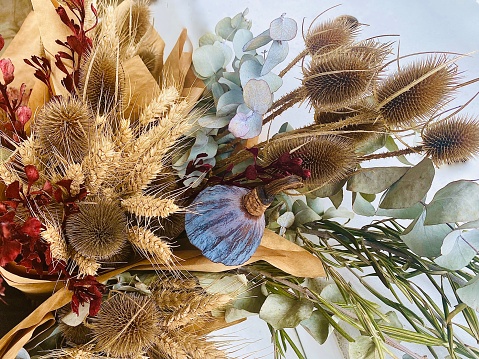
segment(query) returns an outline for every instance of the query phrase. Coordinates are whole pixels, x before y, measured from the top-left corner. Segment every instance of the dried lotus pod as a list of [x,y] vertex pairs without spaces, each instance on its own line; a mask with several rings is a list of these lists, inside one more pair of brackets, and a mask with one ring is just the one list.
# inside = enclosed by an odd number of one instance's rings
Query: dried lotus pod
[[277,193],[289,189],[302,187],[302,180],[297,176],[290,176],[281,179],[275,180],[263,186],[256,187],[252,190],[234,186],[218,185],[206,188],[196,197],[186,214],[185,221],[185,229],[190,242],[201,250],[203,255],[214,262],[218,262],[228,265],[240,265],[244,263],[253,255],[260,243],[264,232],[265,225],[264,212],[272,202]]

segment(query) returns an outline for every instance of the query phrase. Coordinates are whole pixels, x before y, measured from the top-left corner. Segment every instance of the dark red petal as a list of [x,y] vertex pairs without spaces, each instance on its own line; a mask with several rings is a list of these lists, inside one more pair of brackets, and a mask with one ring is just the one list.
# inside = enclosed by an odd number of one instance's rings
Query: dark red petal
[[37,218],[31,217],[25,221],[20,231],[25,234],[33,238],[39,237],[42,224]]
[[4,85],[8,85],[9,84],[13,81],[14,77],[14,66],[10,59],[6,58],[7,59],[1,59],[0,62],[0,71],[2,72]]
[[248,180],[254,180],[256,179],[258,174],[257,171],[256,167],[254,165],[249,165],[246,169],[245,171],[245,175]]
[[0,244],[0,267],[4,266],[8,263],[14,260],[21,252],[22,246],[18,241],[14,240],[10,240],[3,238],[2,244]]
[[20,186],[19,181],[16,181],[7,186],[7,187],[5,191],[5,195],[7,199],[17,199],[21,200],[20,193]]
[[39,173],[35,166],[33,165],[28,165],[24,168],[28,181],[28,185],[30,186],[34,183],[39,179]]

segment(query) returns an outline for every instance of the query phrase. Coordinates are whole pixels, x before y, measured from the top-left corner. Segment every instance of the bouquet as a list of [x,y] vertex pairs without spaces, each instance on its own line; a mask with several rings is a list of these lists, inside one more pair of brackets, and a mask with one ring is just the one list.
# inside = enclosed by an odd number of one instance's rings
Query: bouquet
[[[421,344],[433,357],[479,358],[479,348],[464,341],[461,331],[478,341],[477,267],[479,183],[470,179],[451,182],[426,201],[437,166],[466,161],[479,153],[479,119],[466,113],[469,102],[458,108],[447,108],[458,89],[478,80],[462,81],[456,64],[463,55],[447,53],[395,55],[394,43],[377,38],[360,39],[363,25],[351,14],[328,19],[322,14],[304,31],[304,49],[288,64],[283,64],[299,29],[296,21],[282,14],[262,32],[254,35],[247,11],[220,20],[212,32],[202,36],[192,52],[186,51],[187,33],[185,29],[164,61],[165,43],[152,25],[149,5],[140,1],[95,4],[87,0],[32,0],[33,9],[0,59],[1,180],[0,299],[10,305],[13,297],[26,302],[30,308],[13,320],[2,319],[1,358],[169,358],[235,358],[235,344],[214,337],[214,331],[258,315],[270,329],[277,357],[289,349],[304,357],[286,329],[301,326],[321,345],[332,334],[348,342],[346,353],[351,359],[396,357],[421,358],[407,343]],[[314,121],[301,129],[285,122],[276,134],[260,140],[261,131],[295,105],[308,106]],[[296,89],[282,96],[275,95],[294,66],[303,69]],[[347,224],[354,214],[371,218],[368,225],[355,229]],[[404,164],[398,167],[375,167],[375,160],[396,157]],[[375,300],[364,298],[343,274],[350,273]],[[416,276],[429,281],[443,303],[415,283]],[[352,192],[351,211],[342,206],[344,191]],[[422,158],[416,165],[408,161],[409,154],[419,154]],[[388,297],[376,288],[383,285]]]

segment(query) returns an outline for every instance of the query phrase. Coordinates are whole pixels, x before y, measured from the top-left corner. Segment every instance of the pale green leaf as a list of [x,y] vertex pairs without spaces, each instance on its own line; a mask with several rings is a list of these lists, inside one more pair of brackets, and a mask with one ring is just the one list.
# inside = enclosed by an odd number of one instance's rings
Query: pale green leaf
[[312,194],[315,196],[322,198],[330,197],[338,193],[343,187],[346,182],[346,179],[345,179],[338,182],[326,184],[316,189],[312,188],[308,188],[308,190],[313,190]]
[[442,267],[452,270],[460,270],[470,263],[470,262],[477,254],[479,250],[479,230],[472,230],[467,232],[460,230],[454,230],[445,237],[441,250],[442,255],[434,260],[435,262]]
[[267,30],[252,39],[244,45],[243,50],[243,51],[247,52],[248,51],[255,50],[269,43],[272,39],[270,36],[269,29],[267,29]]
[[347,185],[347,190],[355,192],[358,192],[370,194],[376,194],[384,191],[397,181],[408,171],[409,167],[376,167],[374,168],[367,168],[361,169],[353,174],[348,180]]
[[[386,149],[387,149],[392,152],[395,151],[399,150],[399,148],[394,140],[391,136],[387,136],[385,144]],[[409,162],[405,156],[403,155],[395,157],[402,163],[409,166],[413,166],[413,164]]]
[[396,312],[394,311],[390,311],[386,313],[386,316],[387,320],[384,318],[379,319],[377,322],[378,324],[383,325],[389,326],[397,328],[403,328],[403,324],[401,322]]
[[473,309],[479,312],[479,275],[476,275],[472,280],[467,283],[467,285],[461,288],[457,289],[457,293],[462,302],[463,302]]
[[352,219],[354,218],[354,212],[353,212],[348,209],[344,207],[334,208],[336,207],[331,207],[327,209],[323,215],[323,219],[343,218],[348,220],[347,221],[347,222]]
[[213,46],[219,49],[223,52],[224,57],[224,61],[221,67],[222,68],[226,68],[231,61],[233,57],[233,51],[226,43],[217,41],[217,42],[214,43]]
[[431,257],[435,257],[441,255],[441,247],[445,237],[453,230],[445,224],[425,226],[424,222],[426,215],[426,211],[424,210],[421,215],[412,222],[406,229],[400,237],[409,248],[415,253],[420,256]]
[[349,353],[350,359],[377,359],[376,350],[376,346],[372,338],[367,336],[360,336],[354,339],[356,341],[349,344]]
[[242,91],[236,90],[231,90],[221,95],[218,101],[217,108],[217,116],[224,116],[236,112],[237,107],[244,102],[243,95]]
[[270,25],[270,35],[273,40],[286,41],[292,40],[296,36],[297,30],[297,26],[296,21],[290,18],[286,18],[283,13],[282,16],[272,21]]
[[281,227],[290,228],[288,227],[292,226],[295,221],[295,216],[293,212],[287,211],[278,217],[276,221]]
[[327,339],[329,335],[330,330],[330,325],[328,319],[319,311],[314,311],[310,317],[310,318],[303,320],[300,324],[319,344],[323,344]]
[[271,72],[261,77],[262,64],[258,60],[254,59],[243,61],[240,68],[240,77],[243,88],[249,80],[254,79],[263,80],[267,82],[271,92],[275,92],[281,87],[282,83],[282,79],[277,75]]
[[426,206],[427,214],[425,224],[432,224],[458,222],[465,222],[479,220],[479,184],[471,181],[463,180],[459,180],[448,184],[437,192],[430,203]]
[[341,189],[333,195],[329,196],[329,198],[333,204],[336,209],[338,209],[342,203],[343,199],[343,190]]
[[431,186],[435,171],[432,161],[426,158],[415,166],[411,168],[396,182],[389,188],[379,206],[381,208],[390,209],[407,208],[412,206],[423,199]]
[[346,302],[340,291],[336,283],[331,283],[324,287],[320,294],[321,298],[333,303],[343,304],[346,303]]
[[237,275],[236,274],[220,273],[194,272],[195,276],[198,278],[200,286],[205,289],[205,291],[211,294],[217,294],[215,293],[223,294],[240,293],[246,290],[248,282],[245,275],[241,274]]
[[318,197],[310,198],[312,197],[306,197],[308,207],[312,209],[313,211],[319,215],[322,215],[329,206],[329,202],[327,199]]
[[229,307],[225,309],[225,314],[224,318],[226,323],[231,323],[236,321],[242,319],[252,316],[256,316],[258,314],[256,313],[250,312],[246,310],[233,307]]
[[266,113],[271,106],[273,101],[273,96],[270,90],[269,86],[266,81],[262,80],[251,79],[245,84],[243,91],[243,95],[245,104],[254,111],[261,115]]
[[255,51],[244,51],[243,49],[244,45],[250,41],[253,37],[253,33],[249,30],[245,29],[241,29],[236,32],[236,33],[233,39],[233,47],[235,54],[236,58],[241,59],[244,54],[247,53],[251,54],[255,54]]
[[308,206],[303,200],[296,200],[292,206],[292,210],[295,216],[294,222],[296,226],[302,225],[302,224],[320,220],[322,216],[320,216],[310,208]]
[[367,216],[374,216],[376,211],[375,210],[374,206],[368,201],[359,193],[354,192],[352,196],[352,208],[355,213],[360,215]]
[[270,72],[271,70],[283,61],[287,57],[289,50],[289,44],[285,41],[273,41],[273,42],[269,50],[261,71],[261,76],[263,76]]
[[314,306],[313,303],[305,299],[300,300],[287,297],[277,294],[270,294],[266,299],[261,308],[259,315],[259,317],[271,325],[276,330],[284,328],[293,328],[300,324],[300,322],[310,317],[313,311]]
[[195,70],[201,77],[207,78],[214,75],[216,72],[222,68],[225,61],[224,53],[222,49],[216,46],[212,45],[206,45],[193,50],[192,60]]
[[222,41],[223,39],[223,38],[215,34],[211,33],[207,33],[200,37],[199,42],[199,46],[212,45],[217,41]]
[[386,209],[378,208],[376,212],[376,216],[381,216],[394,218],[399,219],[414,219],[418,217],[422,212],[424,208],[423,204],[417,203],[409,208],[397,209]]

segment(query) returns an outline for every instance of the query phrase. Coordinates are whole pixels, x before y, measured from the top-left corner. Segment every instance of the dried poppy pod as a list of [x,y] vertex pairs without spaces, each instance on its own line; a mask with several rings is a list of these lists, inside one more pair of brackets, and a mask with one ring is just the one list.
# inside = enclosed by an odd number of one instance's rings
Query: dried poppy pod
[[52,154],[59,154],[64,158],[77,163],[81,161],[88,151],[90,142],[95,135],[95,125],[93,116],[88,107],[76,97],[53,97],[39,112],[32,126],[34,134],[38,142],[38,145],[50,158]]
[[375,82],[381,69],[384,58],[386,54],[381,48],[380,50],[367,47],[362,45],[361,47],[343,48],[337,50],[321,56],[315,56],[307,66],[303,70],[304,77],[302,82],[304,95],[314,107],[324,110],[333,109],[350,106],[359,100],[368,93]]
[[479,119],[470,119],[463,117],[457,118],[453,117],[445,120],[434,123],[428,124],[422,132],[423,149],[428,157],[431,158],[436,165],[447,164],[458,162],[463,162],[468,160],[479,153]]
[[357,166],[358,158],[353,143],[350,139],[340,135],[321,135],[319,136],[305,136],[293,138],[273,140],[265,146],[263,150],[259,153],[259,159],[261,163],[267,165],[279,158],[283,154],[289,152],[292,158],[301,158],[303,167],[311,171],[311,177],[306,180],[304,184],[310,184],[316,186],[320,186],[330,182],[335,182],[344,178]]
[[272,202],[277,193],[289,189],[302,187],[302,179],[297,176],[290,176],[281,179],[275,180],[263,186],[256,187],[252,190],[234,186],[218,185],[206,188],[195,198],[185,219],[185,229],[190,242],[201,250],[203,255],[214,262],[218,262],[228,265],[240,265],[244,263],[253,255],[260,243],[264,232],[265,225],[264,212]]
[[328,20],[308,29],[304,40],[308,52],[312,55],[323,53],[337,49],[337,48],[351,43],[359,31],[360,22],[355,17],[348,15],[342,15],[332,20]]
[[377,90],[377,101],[379,104],[379,111],[387,124],[394,127],[410,126],[416,122],[424,121],[446,102],[454,88],[457,80],[457,68],[452,64],[447,64],[448,60],[445,56],[434,56],[411,64],[403,68],[394,74],[386,78],[379,86]]

